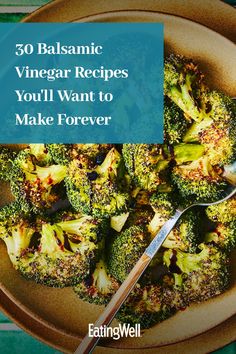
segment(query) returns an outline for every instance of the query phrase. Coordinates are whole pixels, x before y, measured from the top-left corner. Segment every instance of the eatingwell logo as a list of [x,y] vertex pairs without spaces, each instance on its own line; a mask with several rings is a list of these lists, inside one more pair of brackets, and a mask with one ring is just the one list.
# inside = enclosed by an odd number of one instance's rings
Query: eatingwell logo
[[119,325],[115,327],[111,327],[104,325],[105,326],[95,327],[93,323],[92,325],[90,322],[88,330],[88,337],[113,338],[114,340],[118,340],[123,337],[141,337],[141,331],[140,324],[136,324],[133,328],[130,324],[119,324]]

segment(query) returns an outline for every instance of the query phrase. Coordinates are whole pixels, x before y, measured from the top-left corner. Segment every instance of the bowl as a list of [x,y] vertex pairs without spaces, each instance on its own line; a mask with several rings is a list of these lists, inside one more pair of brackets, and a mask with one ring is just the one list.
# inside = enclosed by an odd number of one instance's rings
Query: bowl
[[[202,70],[206,75],[209,86],[223,91],[229,95],[236,96],[235,87],[236,68],[235,64],[236,46],[223,36],[199,24],[177,16],[147,11],[118,11],[89,16],[78,20],[78,22],[88,21],[93,22],[162,22],[165,26],[165,47],[166,53],[172,52],[179,53],[192,58],[199,63]],[[0,247],[0,267],[1,271],[0,278],[1,289],[8,298],[36,321],[64,336],[72,339],[79,344],[80,339],[87,333],[88,323],[94,323],[104,307],[88,304],[77,298],[71,288],[61,289],[48,288],[23,279],[18,272],[13,269],[7,255],[5,247],[1,242]],[[224,294],[203,303],[191,306],[184,311],[179,312],[175,316],[143,332],[142,338],[125,338],[119,341],[103,340],[99,345],[120,349],[144,350],[148,348],[155,348],[179,342],[204,332],[218,325],[236,313],[236,274],[233,274],[231,286]],[[4,184],[1,189],[1,200],[9,200],[9,190]]]

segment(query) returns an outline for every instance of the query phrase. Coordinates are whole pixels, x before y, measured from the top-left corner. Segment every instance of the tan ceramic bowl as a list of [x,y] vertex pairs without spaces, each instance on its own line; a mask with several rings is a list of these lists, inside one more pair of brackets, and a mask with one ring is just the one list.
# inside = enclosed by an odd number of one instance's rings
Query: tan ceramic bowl
[[[193,58],[200,63],[201,68],[206,74],[210,87],[220,89],[230,95],[236,96],[235,86],[236,68],[235,64],[236,46],[227,39],[205,27],[182,18],[154,12],[132,11],[123,11],[86,17],[86,21],[95,21],[130,22],[134,21],[145,22],[163,22],[165,26],[165,44],[166,52],[176,52]],[[88,323],[94,322],[104,308],[88,304],[79,300],[70,288],[64,289],[52,289],[25,280],[12,268],[4,246],[1,242],[0,247],[0,276],[1,288],[8,298],[15,303],[36,321],[64,336],[66,336],[75,343],[79,344],[79,340],[87,333]],[[116,348],[137,349],[154,348],[182,341],[204,332],[218,325],[236,313],[236,274],[233,273],[231,287],[226,293],[199,305],[194,305],[182,312],[144,332],[142,338],[129,338],[116,341],[103,341],[102,345]],[[0,191],[2,200],[9,198],[8,189],[5,184]],[[57,344],[52,340],[52,344]]]

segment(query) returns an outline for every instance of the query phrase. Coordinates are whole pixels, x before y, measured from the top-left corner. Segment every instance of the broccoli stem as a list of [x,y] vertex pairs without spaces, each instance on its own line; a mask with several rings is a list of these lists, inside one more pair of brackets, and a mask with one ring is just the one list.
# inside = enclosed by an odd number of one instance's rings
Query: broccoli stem
[[41,253],[49,254],[53,255],[55,252],[55,254],[61,251],[64,243],[63,238],[63,232],[61,228],[56,225],[44,224],[42,227],[42,233],[40,245],[40,249]]
[[199,134],[203,131],[207,129],[213,122],[212,118],[206,117],[200,122],[194,122],[191,126],[187,131],[184,137],[183,136],[183,141],[187,143],[190,142],[195,142],[199,141]]
[[204,146],[197,144],[186,144],[182,143],[184,144],[179,144],[174,146],[174,152],[175,160],[177,163],[178,164],[186,163],[187,162],[191,162],[198,159],[203,156],[204,152]]

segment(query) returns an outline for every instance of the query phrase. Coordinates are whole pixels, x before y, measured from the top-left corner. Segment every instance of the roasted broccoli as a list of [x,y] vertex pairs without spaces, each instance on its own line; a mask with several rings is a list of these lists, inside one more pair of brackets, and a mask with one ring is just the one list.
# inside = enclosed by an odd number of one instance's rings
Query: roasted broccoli
[[131,209],[128,217],[126,222],[124,226],[124,228],[128,228],[132,226],[142,226],[142,227],[146,225],[147,226],[151,221],[154,215],[154,213],[150,207],[138,207]]
[[[59,222],[52,224],[39,220],[31,225],[27,219],[18,218],[14,221],[6,225],[3,238],[7,245],[9,254],[15,268],[19,270],[26,279],[33,280],[44,285],[56,287],[62,287],[74,285],[86,278],[90,272],[91,267],[95,264],[98,255],[100,251],[100,244],[104,228],[103,223],[88,216],[75,215],[73,219],[69,219],[74,215],[69,212],[68,215],[63,215],[63,220]],[[33,238],[38,238],[35,245]]]
[[190,142],[197,141],[204,145],[206,153],[211,164],[215,165],[218,164],[222,165],[229,164],[235,160],[236,156],[236,125],[235,121],[236,117],[236,104],[232,99],[225,95],[215,91],[213,91],[208,93],[205,97],[208,106],[208,110],[203,119],[200,123],[198,122],[193,123],[185,135],[183,139],[186,142]]
[[148,230],[152,236],[153,237],[154,237],[163,225],[174,213],[176,209],[177,205],[172,193],[155,193],[151,196],[150,200],[150,204],[155,214],[154,215],[148,226]]
[[91,273],[81,282],[74,287],[74,291],[79,297],[81,299],[87,302],[92,303],[99,305],[105,304],[109,302],[113,294],[118,290],[120,283],[113,277],[108,273],[105,257],[103,256],[96,265],[95,270]]
[[83,153],[93,158],[96,165],[101,165],[103,162],[108,152],[112,149],[113,145],[111,144],[75,144],[73,145],[74,151],[74,153],[77,152],[77,154]]
[[164,137],[165,143],[170,144],[174,144],[179,143],[182,141],[183,137],[188,129],[189,123],[187,119],[185,119],[183,112],[178,106],[167,97],[165,97],[164,104]]
[[154,212],[159,214],[164,218],[169,218],[174,214],[176,209],[178,205],[178,202],[175,197],[173,193],[155,193],[151,196],[150,201],[150,205],[154,211]]
[[149,192],[154,192],[158,190],[158,186],[162,184],[166,184],[167,179],[168,181],[169,164],[171,160],[175,160],[178,164],[192,161],[202,156],[204,152],[204,147],[197,144],[179,144],[169,149],[167,145],[153,144],[123,144],[123,154],[126,167],[135,185]]
[[235,247],[236,243],[236,220],[233,221],[225,224],[219,223],[213,231],[206,233],[205,238],[206,239],[204,239],[206,243],[213,243],[217,245],[219,247],[228,252],[229,252]]
[[47,144],[47,147],[54,161],[59,164],[66,165],[72,160],[76,158],[81,154],[86,155],[93,159],[95,164],[99,165],[103,162],[107,154],[112,147],[112,144]]
[[16,152],[6,147],[1,147],[0,150],[0,180],[7,181],[11,180],[12,170],[13,166],[13,162],[16,156]]
[[236,222],[236,196],[235,196],[221,203],[209,206],[206,210],[206,213],[209,219],[215,222],[224,223]]
[[125,171],[122,157],[115,148],[112,148],[106,156],[104,161],[98,165],[86,155],[80,154],[77,159],[72,160],[68,167],[68,174],[65,181],[67,190],[68,199],[75,210],[80,211],[87,214],[91,214],[97,217],[107,217],[124,213],[128,210],[129,197],[125,180]]
[[[199,229],[200,219],[198,211],[188,211],[184,214],[176,225],[167,237],[163,244],[163,247],[168,248],[175,248],[192,253],[196,251],[200,236]],[[149,232],[151,233],[152,237],[155,237],[157,233],[166,221],[172,216],[173,216],[178,205],[178,202],[172,193],[158,193],[151,196],[150,200],[150,204],[154,210],[155,214],[148,227]]]
[[38,213],[42,212],[46,209],[51,207],[62,195],[63,191],[61,187],[61,183],[64,179],[66,175],[66,166],[58,165],[52,165],[41,167],[35,157],[27,149],[19,152],[14,162],[12,177],[11,182],[10,180],[12,193],[16,199],[20,203],[25,206],[28,206],[33,212]]
[[48,144],[46,145],[50,155],[52,156],[54,162],[60,165],[67,165],[69,162],[71,157],[70,156],[72,148],[73,145],[69,144]]
[[131,208],[140,207],[149,207],[150,202],[150,198],[151,194],[149,192],[142,190],[138,187],[135,187],[134,190],[131,191],[131,194],[132,198],[130,202],[130,206]]
[[53,159],[45,144],[29,144],[28,148],[25,149],[26,152],[27,150],[30,155],[35,158],[35,162],[40,166],[48,166],[53,164]]
[[222,172],[219,168],[211,166],[207,157],[205,156],[189,164],[185,164],[178,166],[174,167],[172,173],[172,179],[173,183],[177,186],[181,195],[185,198],[191,198],[194,200],[199,201],[212,202],[218,200],[222,196],[222,192],[226,189],[227,183],[221,176]]
[[165,61],[164,70],[164,94],[168,96],[175,104],[181,108],[185,114],[186,119],[190,122],[192,118],[195,121],[201,121],[205,114],[205,108],[204,104],[201,99],[202,95],[207,91],[203,82],[203,75],[200,71],[198,67],[191,59],[185,58],[183,56],[171,54]]
[[175,282],[175,286],[183,290],[183,295],[187,302],[200,302],[222,293],[226,289],[229,284],[228,263],[229,261],[227,255],[214,246],[212,245],[200,244],[199,247],[200,252],[195,254],[186,253],[175,249],[166,251],[164,254],[164,262],[168,267],[170,272],[174,274]]
[[160,185],[165,179],[164,174],[165,176],[169,163],[168,159],[165,159],[166,153],[163,146],[159,144],[124,144],[122,152],[127,169],[129,173],[135,184],[143,189],[151,192],[156,190],[158,185]]
[[123,282],[126,278],[130,272],[145,250],[149,243],[150,239],[150,235],[144,227],[138,226],[131,226],[115,236],[111,242],[109,251],[108,262],[108,269],[109,273],[113,276],[119,281]]
[[131,293],[128,298],[122,306],[116,316],[117,319],[122,322],[131,324],[133,327],[136,324],[140,324],[141,328],[144,329],[148,328],[168,318],[175,312],[173,308],[164,303],[163,298],[163,292],[161,286],[157,285],[153,285],[141,286],[138,283],[135,288]]
[[[236,158],[236,103],[224,94],[207,88],[204,81],[204,76],[192,59],[172,54],[165,60],[164,73],[164,144],[158,144],[52,144],[30,144],[18,153],[4,146],[0,150],[0,179],[10,186],[16,201],[0,209],[0,237],[5,243],[12,264],[25,278],[48,286],[61,288],[71,286],[81,300],[98,305],[107,304],[130,273],[145,250],[167,220],[176,213],[177,208],[181,209],[195,202],[213,202],[223,197],[230,181],[225,179],[227,170],[233,175],[232,163]],[[143,329],[148,328],[165,319],[194,302],[200,302],[222,293],[229,285],[228,269],[230,252],[236,245],[236,196],[224,202],[204,208],[194,207],[183,214],[165,240],[160,249],[135,286],[116,316],[119,321],[132,325],[140,324]]]
[[[183,118],[183,128],[190,122],[194,121],[187,130],[184,136],[181,135],[182,130],[178,129],[181,137],[184,142],[193,142],[199,141],[204,147],[210,163],[214,165],[218,164],[222,165],[231,163],[235,159],[236,153],[236,125],[235,121],[236,113],[236,106],[232,99],[221,93],[215,91],[209,92],[206,88],[202,81],[203,76],[199,71],[196,65],[191,60],[178,56],[172,55],[166,60],[165,67],[165,73],[164,88],[165,94],[183,110],[185,114],[185,122]],[[166,114],[168,118],[173,110],[170,109],[170,113]]]
[[235,160],[236,156],[236,122],[235,124],[236,114],[233,123],[217,122],[213,123],[210,127],[201,133],[200,137],[200,141],[205,148],[205,152],[209,160],[212,165],[217,165],[217,164],[221,166],[226,165],[231,163]]
[[163,275],[160,281],[163,291],[163,302],[167,307],[172,309],[175,310],[182,310],[186,308],[189,304],[189,300],[184,295],[182,290],[181,287],[175,285],[175,278],[173,273],[167,272],[167,273]]
[[200,226],[200,218],[198,212],[192,210],[185,213],[170,233],[167,238],[163,243],[163,247],[168,248],[176,248],[186,252],[192,253],[196,252],[200,239],[200,234],[199,230]]
[[31,220],[31,216],[26,213],[22,211],[20,203],[14,202],[5,206],[0,209],[0,237],[5,243],[7,247],[7,251],[11,261],[15,268],[18,268],[18,263],[20,258],[26,249],[29,248],[33,235],[37,232],[35,224]]

